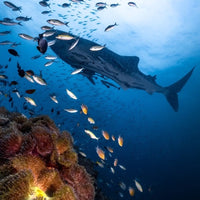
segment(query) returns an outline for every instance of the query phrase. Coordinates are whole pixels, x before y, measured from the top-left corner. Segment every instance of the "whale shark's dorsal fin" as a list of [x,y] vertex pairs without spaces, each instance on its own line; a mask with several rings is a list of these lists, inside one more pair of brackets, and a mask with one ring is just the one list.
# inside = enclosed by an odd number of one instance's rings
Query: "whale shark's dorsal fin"
[[139,61],[139,57],[135,56],[120,56],[120,61],[123,67],[126,71],[126,72],[131,73],[133,73],[134,71],[134,73],[139,71],[138,66]]

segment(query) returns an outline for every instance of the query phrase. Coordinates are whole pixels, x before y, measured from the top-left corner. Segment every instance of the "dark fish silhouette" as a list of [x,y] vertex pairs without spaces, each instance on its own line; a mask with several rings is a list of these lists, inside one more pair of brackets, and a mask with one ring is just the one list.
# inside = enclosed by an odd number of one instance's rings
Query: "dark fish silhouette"
[[[74,68],[84,68],[81,74],[85,76],[94,84],[93,77],[96,73],[111,79],[120,85],[124,89],[131,88],[135,88],[139,89],[144,90],[150,94],[155,92],[164,94],[167,100],[174,110],[174,111],[178,111],[178,94],[181,90],[190,77],[194,69],[193,67],[183,78],[171,85],[167,87],[162,87],[156,83],[156,76],[146,75],[141,72],[138,68],[139,58],[136,56],[121,56],[113,52],[105,47],[100,51],[90,51],[90,47],[99,45],[91,41],[81,38],[80,37],[78,45],[70,51],[67,51],[73,42],[74,41],[66,41],[57,40],[55,44],[51,47],[54,52],[63,60]],[[54,39],[58,35],[69,34],[62,31],[57,30],[57,32],[52,36],[47,39],[51,40]]]
[[24,77],[25,76],[25,72],[22,68],[21,70],[21,67],[17,61],[18,74],[20,77]]
[[19,16],[15,18],[17,19],[15,20],[20,21],[28,21],[33,19],[30,17],[29,17],[25,16],[27,17]]
[[25,91],[27,94],[32,94],[37,90],[33,89],[30,89]]
[[64,8],[71,6],[71,3],[63,3],[62,6]]
[[19,83],[16,81],[11,81],[11,84],[10,82],[9,86],[16,85]]
[[42,53],[44,54],[47,50],[48,44],[46,40],[43,36],[43,34],[39,34],[38,43],[37,49]]
[[6,35],[11,33],[11,31],[2,31],[1,33],[0,31],[0,35],[3,35],[1,36]]
[[12,49],[8,49],[8,51],[11,55],[16,56],[20,57],[19,56],[19,55],[16,50]]
[[18,7],[12,3],[8,1],[4,1],[4,4],[10,8],[14,11],[20,11],[21,13],[21,7]]

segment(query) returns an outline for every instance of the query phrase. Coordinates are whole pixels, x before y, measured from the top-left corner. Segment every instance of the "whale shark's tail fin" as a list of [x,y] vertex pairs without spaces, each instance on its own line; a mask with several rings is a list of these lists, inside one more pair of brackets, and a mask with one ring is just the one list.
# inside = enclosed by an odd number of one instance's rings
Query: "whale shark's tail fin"
[[167,87],[165,87],[164,94],[165,95],[167,100],[174,110],[175,111],[177,112],[178,110],[179,105],[178,102],[178,94],[176,93],[180,92],[183,87],[190,77],[195,67],[193,67],[187,74],[178,81],[171,85]]

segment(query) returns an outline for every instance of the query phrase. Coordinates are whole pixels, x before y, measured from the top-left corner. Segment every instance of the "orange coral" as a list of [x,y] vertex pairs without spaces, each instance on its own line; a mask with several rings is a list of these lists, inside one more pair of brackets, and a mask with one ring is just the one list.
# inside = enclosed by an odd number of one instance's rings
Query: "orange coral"
[[72,166],[78,162],[78,157],[76,153],[76,152],[69,150],[71,151],[66,151],[58,157],[58,160],[57,160],[59,164],[64,165],[62,166],[68,167]]
[[14,131],[10,130],[10,133],[6,134],[5,136],[0,138],[0,157],[4,158],[7,157],[14,156],[20,149],[22,141],[22,137],[21,134],[20,134],[16,131]]
[[56,141],[56,147],[58,154],[62,154],[63,153],[66,151],[70,150],[73,146],[73,140],[71,136],[67,131],[63,131],[58,137]]
[[32,134],[36,141],[36,147],[37,151],[40,155],[45,156],[51,153],[53,149],[53,143],[50,133],[49,135],[49,131],[48,128],[40,126],[36,126],[32,128]]
[[44,116],[28,119],[18,113],[10,113],[6,110],[0,107],[0,188],[0,200],[13,200],[42,199],[50,197],[53,200],[93,200],[95,192],[94,191],[93,181],[84,168],[78,165],[78,157],[73,148],[73,139],[68,131],[59,132],[54,123],[49,117]]
[[32,174],[36,180],[39,175],[40,171],[44,169],[45,168],[45,164],[44,161],[41,160],[40,157],[35,156],[31,155],[18,155],[11,159],[11,166],[15,168],[17,171],[26,170],[26,169],[31,170]]
[[53,168],[47,169],[49,168],[44,168],[46,169],[41,170],[39,175],[37,179],[37,184],[41,190],[42,189],[44,191],[51,191],[51,193],[53,193],[59,189],[64,185],[64,183],[61,179],[59,172]]
[[53,200],[77,200],[77,198],[72,187],[66,184],[67,185],[65,185],[54,194],[54,196]]
[[30,191],[31,186],[33,183],[33,179],[31,171],[27,170],[23,171],[21,171],[13,175],[6,176],[6,177],[0,180],[0,199],[3,200],[18,200],[27,199],[28,196]]
[[94,199],[95,193],[92,179],[91,178],[86,171],[85,168],[77,164],[69,168],[63,168],[62,174],[64,179],[73,187],[79,199],[80,200],[90,200]]

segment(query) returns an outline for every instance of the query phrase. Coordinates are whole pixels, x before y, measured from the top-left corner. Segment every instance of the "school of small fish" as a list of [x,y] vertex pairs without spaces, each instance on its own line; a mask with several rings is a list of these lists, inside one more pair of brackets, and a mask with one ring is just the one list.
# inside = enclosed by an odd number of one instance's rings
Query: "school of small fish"
[[[19,26],[21,30],[17,35],[20,41],[19,43],[11,41],[5,39],[0,42],[0,46],[11,46],[7,49],[7,53],[11,56],[7,62],[12,62],[12,60],[17,59],[17,64],[16,71],[18,75],[15,80],[9,82],[8,77],[2,70],[0,73],[0,84],[11,87],[11,92],[5,92],[0,90],[0,96],[3,96],[8,99],[13,109],[15,102],[13,101],[12,92],[23,102],[23,109],[28,112],[31,116],[35,114],[35,108],[40,109],[42,112],[43,107],[39,105],[39,101],[38,97],[41,95],[38,91],[38,87],[43,87],[43,92],[46,93],[50,91],[47,98],[54,102],[54,106],[51,109],[51,113],[55,113],[58,115],[62,112],[57,105],[61,103],[65,103],[65,99],[61,98],[57,91],[52,91],[49,80],[43,77],[43,69],[38,73],[36,68],[32,68],[28,63],[30,69],[26,70],[25,64],[22,61],[23,65],[19,64],[23,56],[22,50],[16,50],[18,46],[26,42],[35,45],[35,49],[37,49],[39,54],[30,56],[31,63],[41,59],[47,60],[42,66],[49,67],[54,63],[59,63],[59,58],[55,55],[47,54],[48,48],[56,43],[56,40],[73,40],[70,48],[64,51],[71,51],[79,45],[79,37],[74,37],[73,34],[57,35],[55,40],[47,42],[46,38],[50,37],[56,33],[55,27],[61,27],[69,28],[72,22],[66,21],[67,15],[58,14],[59,19],[51,18],[43,21],[48,24],[41,27],[44,33],[37,35],[30,35],[23,31],[23,23],[29,23],[33,20],[31,16],[23,16],[24,11],[22,6],[16,5],[8,1],[3,1],[2,6],[7,6],[3,9],[10,9],[16,13],[20,14],[15,19],[6,17],[0,20],[0,25],[7,27]],[[67,112],[66,115],[77,116],[79,112],[82,117],[86,119],[88,126],[84,130],[87,140],[92,140],[96,145],[96,149],[95,149],[97,157],[95,162],[98,167],[103,168],[116,176],[117,176],[119,168],[122,171],[126,171],[126,167],[122,165],[115,152],[120,150],[120,147],[124,147],[124,139],[121,135],[112,133],[110,136],[111,131],[101,130],[101,135],[99,132],[99,126],[96,125],[96,120],[90,116],[91,113],[86,104],[82,103],[77,107],[65,104],[63,111]],[[122,199],[126,190],[131,198],[135,195],[137,189],[141,194],[143,191],[142,185],[135,178],[130,186],[128,186],[122,181],[118,182],[119,189],[118,194]],[[113,9],[121,6],[119,3],[108,4],[104,2],[98,2],[90,13],[90,14],[95,16],[97,12],[101,12],[109,7]],[[44,9],[48,9],[41,12],[41,15],[49,16],[56,11],[52,8],[55,4],[51,4],[51,0],[43,0],[38,2],[38,6],[40,6]],[[56,5],[66,10],[78,4],[85,4],[87,9],[89,8],[89,4],[81,0],[71,0],[71,3],[56,4]],[[72,99],[71,101],[75,100],[80,101],[76,95],[77,91],[72,92],[73,88],[69,89],[65,87],[66,94]],[[114,21],[113,23],[106,26],[103,32],[108,32],[119,28],[120,24]],[[92,46],[88,49],[94,52],[101,51],[106,48],[106,44],[102,45]],[[0,32],[0,37],[8,36],[13,34],[15,30],[5,29]],[[20,89],[20,80],[25,78],[27,80],[25,84],[27,88],[24,91]],[[72,71],[70,75],[80,74],[85,70],[81,65],[80,68]],[[135,2],[125,3],[130,7],[138,7]],[[79,154],[84,157],[88,157],[85,152],[79,150]],[[85,25],[86,21],[79,22],[80,25]],[[97,20],[99,17],[93,19],[90,18],[91,22]],[[90,29],[91,33],[98,29]],[[85,20],[90,17],[89,16],[85,16]],[[77,123],[77,127],[80,127],[80,123]],[[112,183],[105,183],[108,186]],[[90,38],[90,34],[85,35]],[[9,68],[7,64],[4,68]],[[101,145],[106,143],[106,146]],[[84,27],[84,33],[86,31]]]

